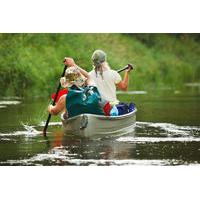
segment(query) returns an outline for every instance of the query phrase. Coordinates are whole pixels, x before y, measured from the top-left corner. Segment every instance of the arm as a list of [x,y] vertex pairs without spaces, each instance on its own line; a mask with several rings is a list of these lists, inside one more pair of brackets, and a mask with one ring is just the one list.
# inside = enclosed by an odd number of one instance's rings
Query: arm
[[82,75],[86,78],[88,79],[86,81],[88,86],[96,86],[96,85],[94,81],[91,77],[87,71],[76,65],[76,66]]
[[64,60],[64,64],[69,67],[76,66],[81,74],[86,78],[87,78],[87,85],[91,85],[93,86],[97,85],[95,83],[87,71],[83,69],[77,65],[76,64],[72,58],[65,57]]
[[87,71],[76,65],[76,66],[82,75],[88,79],[90,78],[90,77]]
[[131,68],[128,68],[125,72],[123,80],[117,84],[116,83],[117,88],[123,90],[123,91],[127,91],[128,87],[129,77],[129,73],[131,70]]
[[74,60],[72,59],[74,58],[65,57],[64,60],[64,64],[68,67],[72,67],[73,66],[77,67],[81,74],[87,78],[89,78],[89,76],[88,72],[77,65],[76,64]]
[[59,100],[57,104],[55,106],[51,105],[48,106],[48,112],[53,115],[57,115],[58,114],[62,111],[66,111],[66,106],[65,108],[66,102],[66,95],[63,95]]

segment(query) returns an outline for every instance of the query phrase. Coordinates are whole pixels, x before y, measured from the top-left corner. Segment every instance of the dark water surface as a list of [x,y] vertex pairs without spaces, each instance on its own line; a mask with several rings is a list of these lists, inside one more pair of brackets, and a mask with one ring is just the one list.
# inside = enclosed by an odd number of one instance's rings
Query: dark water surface
[[67,135],[63,133],[59,117],[52,117],[46,139],[42,134],[42,129],[48,114],[45,109],[49,101],[42,99],[34,99],[30,100],[11,97],[9,98],[4,98],[0,100],[0,165],[196,165],[200,163],[200,87],[198,85],[194,87],[187,86],[184,92],[180,91],[169,90],[135,91],[127,93],[119,93],[118,96],[120,100],[125,102],[134,101],[138,109],[136,127],[131,133],[126,134],[114,135],[107,137],[102,137],[88,138],[71,134]]

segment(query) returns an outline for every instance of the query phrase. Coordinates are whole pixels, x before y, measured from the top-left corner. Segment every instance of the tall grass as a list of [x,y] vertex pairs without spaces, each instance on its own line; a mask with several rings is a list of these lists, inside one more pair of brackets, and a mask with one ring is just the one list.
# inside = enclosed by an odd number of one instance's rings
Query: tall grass
[[180,37],[175,34],[84,34],[32,34],[0,34],[0,95],[5,96],[9,95],[24,96],[48,95],[54,91],[57,85],[63,66],[62,61],[65,56],[73,57],[78,65],[82,66],[88,71],[92,70],[91,55],[95,49],[102,49],[107,53],[108,61],[113,69],[117,69],[129,63],[136,63],[136,69],[130,74],[130,84],[129,89],[141,90],[158,87],[180,87],[186,82],[191,82],[200,81],[200,64],[199,59],[200,51],[198,35],[187,34],[186,36]]

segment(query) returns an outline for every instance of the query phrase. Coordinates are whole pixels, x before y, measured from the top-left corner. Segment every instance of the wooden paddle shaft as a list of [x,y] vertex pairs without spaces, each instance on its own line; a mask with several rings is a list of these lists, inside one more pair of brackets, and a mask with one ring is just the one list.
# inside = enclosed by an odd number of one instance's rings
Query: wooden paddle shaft
[[133,69],[133,65],[131,64],[129,64],[123,68],[119,70],[116,71],[119,73],[129,68],[131,68],[131,71]]
[[[46,136],[46,132],[48,127],[49,122],[51,118],[51,114],[49,113],[46,123],[43,130],[43,135]],[[56,93],[53,103],[54,106],[56,101],[56,100],[58,96],[58,95],[61,85],[59,80],[59,83]],[[63,72],[61,76],[62,77],[63,77],[67,68],[67,67],[65,64]]]

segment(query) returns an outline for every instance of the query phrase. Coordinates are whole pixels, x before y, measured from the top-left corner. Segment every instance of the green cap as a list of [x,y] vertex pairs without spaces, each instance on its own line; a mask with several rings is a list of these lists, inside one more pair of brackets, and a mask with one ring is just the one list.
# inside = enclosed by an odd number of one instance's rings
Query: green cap
[[97,66],[98,66],[105,61],[106,61],[106,53],[104,51],[100,50],[95,50],[93,54],[92,55],[92,60],[94,65]]

